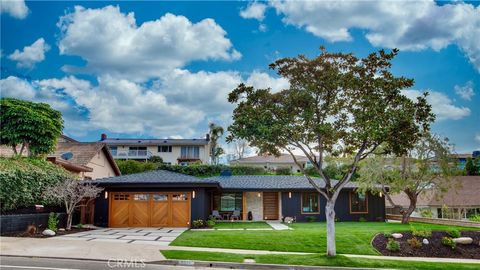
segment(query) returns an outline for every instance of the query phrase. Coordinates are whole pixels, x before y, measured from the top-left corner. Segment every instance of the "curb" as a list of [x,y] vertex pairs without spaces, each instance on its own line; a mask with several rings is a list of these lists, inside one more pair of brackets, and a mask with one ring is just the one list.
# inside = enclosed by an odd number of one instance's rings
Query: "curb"
[[210,267],[234,269],[244,269],[267,270],[276,269],[299,270],[338,270],[342,269],[349,270],[353,269],[368,270],[378,270],[378,268],[354,268],[344,267],[322,266],[312,266],[290,265],[268,264],[246,263],[221,262],[211,261],[205,261],[183,260],[176,260],[168,259],[163,261],[151,262],[149,263],[161,265],[179,266],[202,267]]

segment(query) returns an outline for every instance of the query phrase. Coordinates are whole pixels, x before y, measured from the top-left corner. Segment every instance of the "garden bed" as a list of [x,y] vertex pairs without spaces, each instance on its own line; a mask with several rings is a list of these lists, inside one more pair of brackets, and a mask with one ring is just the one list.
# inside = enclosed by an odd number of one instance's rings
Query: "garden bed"
[[[453,258],[480,259],[480,231],[461,231],[461,237],[471,237],[474,243],[466,245],[462,244],[457,244],[455,249],[442,244],[442,237],[448,237],[448,233],[441,231],[433,231],[431,236],[426,238],[430,242],[427,245],[423,244],[420,247],[414,248],[406,241],[414,237],[411,232],[401,232],[404,236],[399,239],[395,239],[400,245],[400,251],[391,251],[386,248],[388,239],[384,234],[377,234],[374,238],[372,242],[373,247],[383,255],[390,256],[415,257],[430,257]],[[421,236],[417,238],[421,243],[423,239]]]
[[42,234],[42,230],[37,231],[37,233],[30,235],[29,233],[25,232],[19,232],[3,234],[2,236],[9,237],[21,237],[40,238],[48,238],[58,236],[66,235],[80,232],[92,230],[92,228],[76,228],[72,227],[72,229],[68,231],[67,230],[63,231],[57,231],[57,232],[55,236],[46,236]]

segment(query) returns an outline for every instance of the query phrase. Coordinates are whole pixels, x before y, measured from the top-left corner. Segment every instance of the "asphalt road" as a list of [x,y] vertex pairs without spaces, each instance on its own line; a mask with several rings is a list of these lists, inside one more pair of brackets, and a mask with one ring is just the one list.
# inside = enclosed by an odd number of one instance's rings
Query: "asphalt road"
[[38,258],[24,257],[10,257],[0,256],[0,269],[11,270],[17,270],[21,269],[26,270],[94,270],[130,269],[153,270],[180,270],[203,269],[225,269],[223,268],[211,268],[179,266],[174,266],[150,264],[146,264],[140,261],[131,260],[129,261],[111,261],[107,262],[103,261],[79,260],[61,259]]

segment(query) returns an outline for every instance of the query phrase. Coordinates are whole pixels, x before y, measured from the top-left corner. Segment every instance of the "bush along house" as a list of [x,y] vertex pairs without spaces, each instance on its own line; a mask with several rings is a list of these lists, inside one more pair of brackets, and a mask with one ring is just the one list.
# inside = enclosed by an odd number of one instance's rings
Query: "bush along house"
[[[96,200],[95,219],[95,225],[109,227],[190,227],[193,220],[201,219],[206,220],[214,213],[219,219],[228,220],[280,220],[286,217],[291,217],[299,221],[324,221],[326,201],[311,185],[305,177],[301,176],[222,176],[203,179],[187,175],[161,170],[101,179],[92,182],[105,189]],[[337,201],[335,209],[338,221],[356,221],[360,220],[377,221],[385,221],[385,198],[376,195],[356,193],[356,183],[349,183],[342,191]],[[321,187],[322,179],[315,179]]]

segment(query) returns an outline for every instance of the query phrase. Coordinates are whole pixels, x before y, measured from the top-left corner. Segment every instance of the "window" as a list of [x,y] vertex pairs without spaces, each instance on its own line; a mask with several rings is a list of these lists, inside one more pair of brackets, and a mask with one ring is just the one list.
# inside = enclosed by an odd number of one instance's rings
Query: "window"
[[218,194],[214,194],[213,203],[213,210],[216,210],[230,212],[236,210],[242,210],[243,197],[242,193],[216,193]]
[[110,146],[109,148],[112,155],[112,156],[116,156],[117,154],[117,148],[118,150],[117,146]]
[[129,195],[127,194],[114,194],[114,200],[129,200]]
[[149,194],[134,194],[134,195],[133,199],[137,201],[147,201],[149,196],[147,195]]
[[172,196],[172,200],[175,201],[186,201],[188,198],[187,194],[183,193],[181,194],[175,194]]
[[350,213],[368,213],[368,203],[367,196],[368,195],[355,192],[351,191],[353,192],[350,192]]
[[172,152],[172,146],[165,145],[163,146],[158,146],[158,152]]
[[129,151],[128,155],[131,156],[146,156],[147,154],[147,147],[129,147]]
[[308,214],[319,213],[319,194],[317,193],[303,193],[302,196],[302,213],[304,214]]
[[181,157],[184,158],[193,158],[198,159],[199,157],[199,147],[197,146],[182,146],[181,149]]
[[153,194],[153,200],[156,201],[167,201],[168,199],[168,195],[166,194]]

